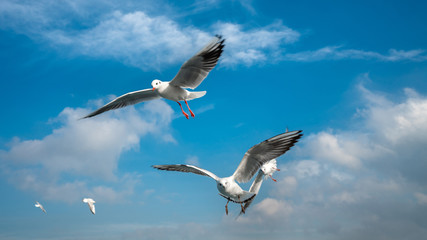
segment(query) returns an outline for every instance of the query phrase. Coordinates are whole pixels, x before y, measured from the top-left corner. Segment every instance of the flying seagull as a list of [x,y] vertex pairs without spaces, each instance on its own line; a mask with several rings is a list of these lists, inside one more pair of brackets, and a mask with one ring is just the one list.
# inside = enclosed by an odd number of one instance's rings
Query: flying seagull
[[36,202],[35,207],[36,207],[40,208],[43,212],[47,214],[47,213],[43,206],[37,201]]
[[[270,177],[273,181],[277,182],[276,181],[272,176],[274,172],[279,171],[281,170],[277,168],[277,163],[276,159],[272,159],[261,166],[260,170],[259,170],[257,175],[249,190],[249,192],[253,193],[258,194],[259,191],[263,181],[265,178]],[[246,209],[250,206],[254,198],[252,198],[244,204],[243,208],[240,212],[239,216],[244,213],[245,213]]]
[[95,206],[94,204],[96,203],[93,199],[89,198],[83,198],[82,202],[83,200],[83,202],[88,204],[89,207],[91,212],[93,213],[91,214],[95,214]]
[[251,179],[260,167],[267,162],[282,155],[292,147],[298,140],[302,136],[301,131],[293,131],[280,134],[264,141],[254,146],[247,151],[234,173],[230,177],[220,178],[209,171],[195,166],[182,164],[174,165],[154,165],[153,167],[162,170],[188,172],[210,177],[216,181],[218,190],[220,195],[228,200],[225,209],[227,216],[228,214],[228,203],[231,201],[240,204],[242,212],[245,213],[245,209],[243,204],[249,201],[255,197],[256,193],[250,192],[243,190],[236,182],[242,183],[247,182]]
[[184,101],[187,106],[192,117],[196,117],[188,105],[187,101],[201,97],[205,95],[207,91],[191,92],[185,89],[187,88],[194,89],[199,86],[209,73],[216,65],[223,51],[225,39],[218,35],[216,35],[210,42],[197,53],[183,64],[174,78],[169,82],[164,82],[157,79],[153,80],[151,84],[152,88],[127,93],[117,98],[100,108],[84,117],[82,118],[89,118],[110,110],[116,109],[146,101],[161,98],[165,98],[174,101],[178,103],[184,115],[187,119],[189,118],[188,114],[184,111],[180,102],[178,101]]

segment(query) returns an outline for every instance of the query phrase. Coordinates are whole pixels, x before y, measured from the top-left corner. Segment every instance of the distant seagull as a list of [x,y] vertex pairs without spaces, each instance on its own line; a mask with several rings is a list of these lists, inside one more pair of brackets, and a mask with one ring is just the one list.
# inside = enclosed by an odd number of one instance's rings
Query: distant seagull
[[83,202],[88,204],[89,207],[91,212],[93,213],[91,214],[95,214],[95,206],[94,204],[96,203],[93,199],[89,198],[83,198],[82,202],[83,200]]
[[89,118],[110,110],[124,107],[129,105],[133,105],[141,102],[160,98],[162,97],[177,102],[181,108],[182,112],[188,120],[189,116],[184,111],[181,104],[179,101],[184,101],[187,106],[192,117],[196,117],[188,105],[187,101],[205,96],[206,91],[195,92],[191,92],[185,89],[186,88],[194,89],[199,86],[209,73],[216,65],[225,45],[224,44],[225,39],[218,35],[216,35],[207,45],[191,58],[184,63],[175,77],[169,82],[163,82],[157,79],[153,80],[151,84],[153,88],[136,91],[127,93],[117,98],[95,111],[82,118]]
[[[273,173],[281,170],[277,168],[277,163],[276,159],[272,159],[261,166],[260,170],[259,170],[257,175],[249,190],[249,192],[256,194],[258,194],[259,191],[263,181],[265,178],[269,177],[274,181],[276,182],[276,180],[272,178]],[[238,215],[244,214],[246,210],[251,204],[254,199],[255,198],[252,198],[244,204],[243,209],[245,210],[241,210],[240,214]]]
[[218,190],[220,195],[228,200],[225,209],[227,216],[228,214],[228,205],[229,201],[240,203],[242,212],[245,213],[245,209],[242,204],[249,201],[255,197],[256,193],[245,191],[236,183],[236,181],[240,183],[248,182],[262,165],[267,162],[282,155],[292,147],[298,140],[302,136],[301,131],[293,131],[291,132],[283,133],[266,140],[254,146],[247,151],[234,173],[230,177],[220,178],[208,171],[195,166],[182,164],[174,165],[155,165],[152,167],[162,170],[186,172],[189,172],[210,177],[216,181]]
[[43,212],[47,214],[46,210],[44,208],[40,203],[36,201],[35,207],[36,207],[40,208]]

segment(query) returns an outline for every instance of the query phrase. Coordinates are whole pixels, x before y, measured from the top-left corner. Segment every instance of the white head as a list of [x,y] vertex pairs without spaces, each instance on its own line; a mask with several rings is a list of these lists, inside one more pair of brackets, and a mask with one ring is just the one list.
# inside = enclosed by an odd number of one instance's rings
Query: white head
[[83,198],[82,202],[83,201],[85,203],[95,203],[95,201],[93,199],[89,198]]
[[261,166],[261,171],[265,174],[263,175],[269,176],[271,177],[273,173],[277,171],[277,164],[276,159],[272,159]]
[[221,190],[219,191],[227,189],[229,185],[229,183],[228,179],[223,179],[225,178],[221,179],[218,181],[217,182],[217,186],[218,190]]
[[153,80],[151,84],[153,88],[153,91],[159,87],[162,83],[163,82],[157,79],[156,79],[154,80]]

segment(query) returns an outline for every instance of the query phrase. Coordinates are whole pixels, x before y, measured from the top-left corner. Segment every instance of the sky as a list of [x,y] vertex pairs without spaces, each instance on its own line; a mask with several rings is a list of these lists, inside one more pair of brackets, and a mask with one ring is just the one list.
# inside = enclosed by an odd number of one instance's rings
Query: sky
[[[16,240],[25,239],[261,239],[355,239],[419,240],[427,235],[427,65],[426,3],[419,1],[297,1],[219,0],[184,1],[52,0],[0,0],[0,101],[4,103],[0,123],[0,239]],[[224,208],[226,200],[218,195],[215,182],[209,178],[192,174],[159,171],[150,166],[157,164],[193,164],[211,171],[220,177],[231,176],[247,149],[260,142],[287,130],[303,130],[304,136],[291,150],[276,160],[281,171],[275,173],[276,182],[266,179],[259,193],[245,215],[237,218],[241,206],[230,203],[228,217]],[[77,120],[114,98],[128,92],[151,87],[152,79],[171,80],[184,63],[216,34],[223,35],[226,46],[218,64],[196,90],[207,91],[207,96],[188,102],[197,117],[188,120],[182,115],[178,104],[168,100],[157,100],[105,113],[90,119]],[[96,215],[92,215],[82,200],[85,196],[96,200]],[[33,206],[37,200],[46,208],[47,215]],[[249,189],[250,183],[241,184],[244,189]]]

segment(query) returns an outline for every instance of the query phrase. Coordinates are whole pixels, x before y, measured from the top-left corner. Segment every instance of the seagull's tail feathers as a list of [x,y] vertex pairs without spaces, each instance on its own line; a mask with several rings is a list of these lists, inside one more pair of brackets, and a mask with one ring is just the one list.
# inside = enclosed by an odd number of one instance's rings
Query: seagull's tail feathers
[[189,92],[189,94],[186,100],[190,100],[202,97],[206,94],[206,91],[200,91],[196,92]]

